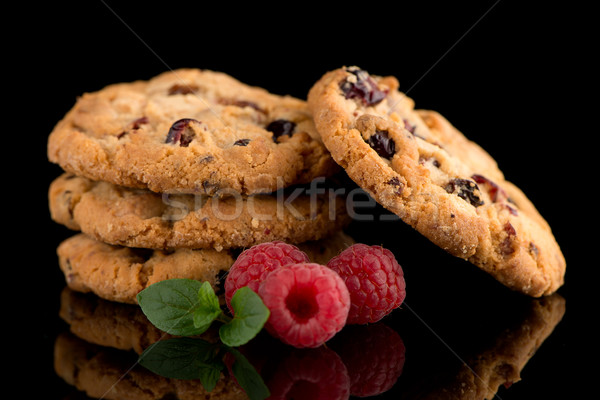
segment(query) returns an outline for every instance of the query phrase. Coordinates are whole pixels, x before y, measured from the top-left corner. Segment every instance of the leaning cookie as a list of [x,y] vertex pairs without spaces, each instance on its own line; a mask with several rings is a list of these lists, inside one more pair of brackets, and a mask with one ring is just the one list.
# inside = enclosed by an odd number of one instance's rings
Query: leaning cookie
[[52,182],[49,189],[49,205],[52,219],[74,230],[78,230],[104,242],[115,245],[156,249],[183,248],[213,248],[217,250],[248,247],[263,242],[278,240],[294,243],[321,239],[347,225],[350,221],[344,198],[325,195],[310,195],[300,186],[290,193],[244,196],[212,197],[187,194],[163,195],[146,190],[124,188],[105,182],[99,182],[65,173]]
[[84,234],[77,234],[61,242],[57,249],[60,268],[64,275],[68,287],[75,292],[92,293],[103,299],[120,303],[137,304],[136,296],[139,292],[153,283],[169,279],[183,278],[209,282],[213,287],[217,287],[220,278],[230,267],[234,261],[232,254],[226,251],[221,252],[210,249],[178,249],[174,251],[165,251],[131,248],[106,244],[93,239]]
[[272,94],[261,88],[249,86],[223,73],[196,69],[181,69],[161,74],[147,81],[114,84],[95,92],[83,94],[50,134],[48,140],[48,159],[65,170],[95,180],[102,180],[123,186],[149,189],[156,192],[200,192],[211,195],[218,189],[229,189],[244,194],[275,191],[279,188],[308,182],[317,177],[330,175],[339,168],[331,158],[315,129],[305,101],[291,97]]
[[308,101],[317,129],[336,162],[346,170],[348,176],[380,203],[433,242],[450,253],[467,260],[480,267],[508,287],[532,296],[546,295],[555,292],[563,283],[566,264],[561,251],[547,223],[519,188],[505,180],[492,157],[476,144],[467,139],[439,114],[431,111],[415,111],[413,101],[398,90],[398,81],[393,77],[376,77],[356,67],[348,67],[326,73],[309,91]]

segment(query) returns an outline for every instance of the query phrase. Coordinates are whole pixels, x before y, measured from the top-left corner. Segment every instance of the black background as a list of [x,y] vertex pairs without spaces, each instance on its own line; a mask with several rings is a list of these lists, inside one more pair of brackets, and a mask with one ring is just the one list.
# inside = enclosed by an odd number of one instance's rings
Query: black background
[[[522,381],[498,393],[501,399],[554,398],[584,385],[570,378],[587,343],[578,333],[586,326],[595,298],[583,285],[597,265],[593,246],[586,245],[583,227],[596,225],[593,212],[594,158],[592,147],[597,129],[583,94],[593,93],[592,81],[586,73],[592,62],[591,30],[585,19],[591,12],[572,5],[559,7],[540,2],[479,1],[473,4],[396,2],[393,7],[373,2],[356,5],[338,4],[279,3],[269,7],[258,3],[213,5],[206,2],[166,2],[153,5],[148,2],[85,1],[68,5],[49,3],[9,13],[4,18],[18,23],[6,33],[5,96],[10,105],[4,118],[11,121],[4,137],[6,186],[8,252],[20,255],[5,268],[15,273],[6,280],[7,291],[15,287],[21,300],[9,308],[21,319],[5,323],[9,336],[18,339],[18,376],[38,384],[24,386],[24,395],[37,393],[45,398],[63,398],[72,391],[52,371],[52,348],[55,335],[65,327],[57,315],[60,289],[65,285],[54,254],[57,244],[72,233],[50,221],[47,205],[47,186],[61,171],[46,160],[46,137],[82,92],[97,90],[110,83],[150,78],[160,72],[181,67],[196,67],[223,71],[249,84],[261,86],[275,93],[305,97],[309,88],[324,72],[345,65],[357,65],[376,75],[395,75],[418,108],[436,109],[495,158],[507,178],[522,188],[550,224],[568,262],[566,285],[559,291],[567,301],[567,312],[560,325],[522,371]],[[518,313],[524,297],[509,292],[471,265],[447,255],[400,222],[352,224],[349,231],[357,241],[390,247],[406,273],[409,310],[398,310],[388,322],[404,337],[407,347],[406,380],[410,377],[411,359],[416,372],[454,357],[432,332],[455,350],[502,327],[505,321]]]

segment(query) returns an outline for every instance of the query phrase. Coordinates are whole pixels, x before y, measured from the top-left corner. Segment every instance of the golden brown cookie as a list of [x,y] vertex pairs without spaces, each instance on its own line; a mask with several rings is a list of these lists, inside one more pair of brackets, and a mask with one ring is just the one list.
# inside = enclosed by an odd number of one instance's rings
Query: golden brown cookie
[[[120,303],[135,304],[137,293],[151,284],[168,279],[183,278],[209,282],[219,295],[223,278],[233,263],[240,249],[218,251],[211,249],[181,249],[165,251],[110,245],[96,240],[84,234],[79,233],[63,241],[57,248],[59,263],[69,290],[82,293],[92,293],[102,299]],[[324,264],[352,243],[352,239],[341,230],[323,239],[298,244],[299,248],[306,253],[311,261]],[[128,316],[130,322],[139,319]],[[68,304],[69,297],[64,297],[65,303]],[[72,317],[74,312],[64,314]],[[134,312],[127,308],[122,309],[125,311]]]
[[98,182],[65,173],[52,182],[49,189],[49,205],[53,220],[74,230],[78,230],[106,243],[125,246],[158,249],[181,248],[213,248],[217,250],[247,247],[266,241],[279,240],[294,243],[321,239],[347,225],[350,221],[343,198],[332,198],[326,195],[310,195],[298,187],[288,194],[281,192],[268,195],[234,196],[223,198],[188,194],[168,195],[155,193],[147,190],[125,188],[105,182]]
[[48,141],[48,157],[51,162],[59,164],[64,170],[95,180],[102,180],[123,186],[149,189],[156,192],[192,192],[212,195],[224,189],[246,194],[274,191],[282,187],[308,182],[317,177],[330,175],[338,169],[320,140],[304,100],[272,94],[261,88],[249,86],[223,73],[196,69],[180,69],[161,74],[147,81],[114,84],[96,92],[83,94],[50,134]]
[[347,67],[326,73],[309,91],[308,101],[317,129],[336,162],[344,168],[349,177],[381,204],[441,248],[476,265],[510,288],[532,296],[550,295],[563,284],[566,265],[565,260],[548,224],[519,188],[507,181],[491,156],[475,143],[469,140],[438,113],[425,110],[416,111],[412,100],[398,90],[397,78],[373,76],[357,67]]
[[75,291],[84,293],[91,292],[101,298],[112,301],[135,304],[137,293],[153,283],[169,279],[184,278],[210,282],[215,288],[220,276],[229,269],[234,260],[232,254],[226,251],[218,251],[210,249],[179,249],[172,251],[164,251],[114,246],[97,241],[84,234],[77,234],[61,242],[57,249],[59,264],[69,288]]

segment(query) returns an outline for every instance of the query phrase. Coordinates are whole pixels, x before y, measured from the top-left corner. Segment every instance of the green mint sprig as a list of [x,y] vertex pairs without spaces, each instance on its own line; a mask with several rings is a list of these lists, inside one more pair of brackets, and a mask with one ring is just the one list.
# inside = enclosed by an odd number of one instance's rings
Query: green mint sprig
[[[250,362],[235,347],[244,345],[256,336],[262,329],[271,314],[259,296],[248,287],[239,288],[230,300],[234,316],[229,316],[222,311],[217,296],[209,283],[188,279],[171,279],[155,283],[138,293],[137,300],[143,312],[151,323],[159,329],[170,334],[182,337],[156,342],[140,355],[139,361],[142,366],[162,376],[178,379],[199,379],[205,389],[209,392],[215,387],[225,366],[222,357],[229,352],[235,358],[231,368],[234,376],[251,400],[262,400],[270,395],[267,387]],[[220,322],[219,335],[221,343],[210,343],[204,340],[190,337],[199,335],[207,331],[215,321]]]
[[159,329],[175,336],[194,336],[204,333],[216,320],[222,323],[219,332],[220,339],[226,345],[232,347],[240,346],[246,343],[256,336],[262,329],[271,314],[257,294],[247,287],[239,288],[231,299],[231,303],[234,314],[233,318],[223,312],[220,307],[218,299],[210,283],[187,279],[170,279],[152,284],[137,294],[137,300],[143,312],[151,323]]

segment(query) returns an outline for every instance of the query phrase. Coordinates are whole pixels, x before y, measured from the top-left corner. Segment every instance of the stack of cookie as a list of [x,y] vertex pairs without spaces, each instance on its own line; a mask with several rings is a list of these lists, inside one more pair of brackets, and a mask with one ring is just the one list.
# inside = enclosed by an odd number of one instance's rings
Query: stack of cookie
[[400,91],[397,78],[375,76],[357,67],[345,67],[326,73],[309,89],[306,101],[248,86],[222,73],[189,69],[165,73],[149,81],[119,84],[83,96],[49,136],[48,157],[67,172],[50,187],[50,204],[54,220],[87,235],[75,238],[59,247],[60,262],[71,287],[121,301],[134,301],[135,293],[156,280],[183,276],[217,283],[217,276],[232,263],[232,250],[277,239],[296,244],[319,239],[339,231],[350,221],[344,202],[332,195],[339,191],[318,190],[314,184],[343,168],[348,177],[380,204],[447,252],[473,263],[509,288],[534,297],[552,294],[564,283],[566,261],[548,223],[519,188],[506,179],[493,158],[435,111],[414,109],[414,102]]
[[97,92],[84,94],[50,134],[48,142],[48,158],[66,171],[49,186],[49,202],[52,219],[79,233],[61,243],[58,249],[60,266],[71,289],[82,292],[92,292],[102,298],[123,303],[136,303],[136,294],[148,285],[164,279],[187,278],[208,281],[216,286],[240,250],[262,242],[280,240],[310,248],[324,248],[314,241],[329,238],[338,244],[351,241],[341,231],[349,221],[344,199],[332,196],[326,190],[314,190],[316,185],[340,170],[316,132],[306,101],[272,94],[263,89],[246,85],[223,73],[192,69],[183,69],[164,73],[150,80],[112,85]]

